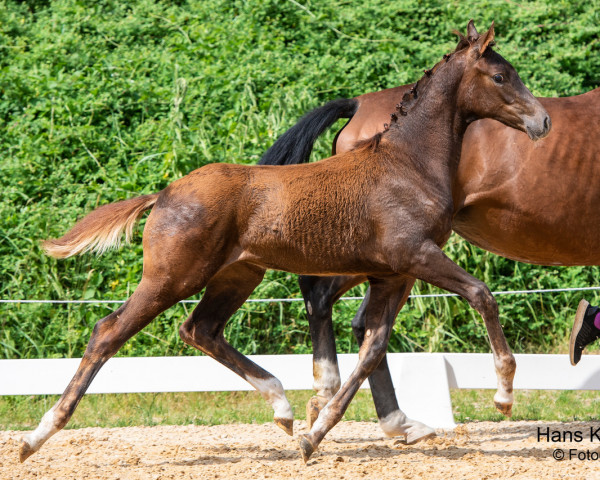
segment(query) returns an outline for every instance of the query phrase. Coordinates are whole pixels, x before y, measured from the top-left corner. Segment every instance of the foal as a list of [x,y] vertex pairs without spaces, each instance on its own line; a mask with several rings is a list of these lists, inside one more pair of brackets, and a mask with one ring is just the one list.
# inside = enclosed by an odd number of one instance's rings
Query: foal
[[[471,124],[464,136],[459,165],[453,188],[454,211],[453,230],[471,243],[506,257],[531,263],[574,265],[596,265],[600,260],[600,222],[595,221],[600,190],[590,182],[592,178],[600,178],[600,164],[594,160],[600,155],[600,142],[594,140],[594,130],[600,119],[600,88],[581,96],[539,100],[553,118],[553,135],[539,143],[531,142],[523,133],[490,119],[484,119]],[[351,150],[358,141],[368,138],[381,131],[398,100],[412,88],[414,84],[369,93],[350,99],[338,99],[310,112],[284,133],[262,157],[259,164],[280,165],[308,162],[316,138],[340,118],[350,118],[334,138],[333,152],[341,153]],[[310,426],[321,409],[339,388],[340,380],[332,322],[332,306],[343,293],[365,279],[348,276],[312,277],[300,275],[299,284],[305,301],[313,348],[314,395],[307,404],[307,421]],[[386,357],[368,379],[381,427],[388,436],[406,435],[407,443],[414,443],[434,431],[427,426],[416,427],[399,408]],[[352,328],[360,346],[364,338],[364,309],[362,305],[352,322]],[[472,40],[480,36],[471,22],[468,28],[468,35]],[[503,414],[511,412],[503,405]]]
[[46,413],[37,429],[25,438],[21,447],[21,461],[37,451],[50,436],[64,427],[98,370],[130,338],[166,308],[206,288],[202,300],[180,329],[181,338],[233,370],[254,386],[273,407],[275,422],[291,435],[293,414],[279,381],[228,344],[222,335],[226,323],[261,281],[267,267],[308,275],[356,275],[368,278],[372,290],[366,309],[366,332],[356,369],[318,417],[309,433],[300,438],[302,456],[306,462],[328,431],[339,421],[357,390],[385,355],[392,324],[417,277],[461,295],[482,315],[490,333],[500,385],[495,398],[499,405],[510,404],[515,363],[499,325],[497,306],[486,285],[465,272],[445,256],[440,248],[451,234],[452,182],[456,174],[462,138],[469,122],[482,117],[493,117],[538,139],[549,132],[548,114],[522,83],[512,66],[490,48],[494,36],[493,27],[478,39],[463,39],[457,50],[428,73],[399,110],[401,117],[411,107],[410,115],[399,120],[354,151],[313,164],[276,167],[212,164],[197,170],[175,182],[161,192],[107,205],[88,214],[60,239],[45,242],[47,253],[62,258],[89,250],[102,251],[116,244],[124,229],[129,235],[136,219],[151,208],[144,232],[144,270],[139,286],[125,304],[96,324],[79,368],[58,402]]

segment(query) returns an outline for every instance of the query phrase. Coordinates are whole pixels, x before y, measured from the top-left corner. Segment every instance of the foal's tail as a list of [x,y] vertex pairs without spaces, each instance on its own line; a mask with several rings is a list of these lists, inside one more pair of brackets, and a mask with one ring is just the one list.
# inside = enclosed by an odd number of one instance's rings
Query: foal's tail
[[330,102],[310,112],[304,116],[292,127],[285,132],[265,153],[259,161],[259,165],[284,165],[308,163],[313,146],[318,137],[337,120],[341,118],[352,118],[358,108],[358,102],[354,99],[339,99]]
[[63,236],[57,239],[51,239],[43,242],[42,247],[48,255],[58,258],[66,258],[90,250],[100,254],[113,247],[119,247],[123,231],[127,243],[130,239],[136,222],[146,210],[151,209],[157,201],[159,193],[150,195],[146,195],[102,206],[93,211],[80,220]]

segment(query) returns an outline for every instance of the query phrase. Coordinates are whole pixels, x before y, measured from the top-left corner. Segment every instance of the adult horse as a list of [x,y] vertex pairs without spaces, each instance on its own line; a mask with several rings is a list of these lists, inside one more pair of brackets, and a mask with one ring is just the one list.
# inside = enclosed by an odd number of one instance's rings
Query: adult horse
[[[471,124],[465,134],[460,161],[453,189],[453,230],[472,244],[510,259],[541,265],[600,265],[600,173],[600,87],[588,93],[572,97],[539,99],[553,119],[553,134],[534,144],[524,134],[493,120],[483,119]],[[389,111],[413,85],[405,85],[348,99],[335,100],[309,113],[285,133],[263,156],[261,164],[289,164],[307,162],[314,143],[320,134],[340,118],[350,119],[334,139],[333,153],[350,151],[356,142],[380,132],[390,120]],[[363,279],[347,277],[300,277],[299,282],[306,304],[314,351],[315,395],[306,407],[309,425],[340,386],[331,316],[332,306],[342,294]],[[385,358],[369,380],[381,427],[390,436],[406,434],[407,421],[398,406]],[[361,306],[352,324],[359,345],[363,342],[365,329],[364,310]]]
[[497,305],[487,286],[450,261],[440,249],[451,233],[452,207],[452,180],[456,175],[462,139],[468,124],[477,118],[492,117],[527,133],[534,141],[547,135],[551,125],[546,111],[526,88],[511,65],[492,49],[493,26],[480,37],[470,22],[468,39],[463,37],[456,51],[434,67],[405,99],[398,113],[412,112],[356,149],[313,164],[279,167],[212,164],[195,171],[168,186],[164,191],[99,207],[81,220],[64,236],[44,243],[47,253],[61,259],[90,249],[100,251],[117,244],[123,231],[130,233],[134,223],[146,210],[151,210],[144,232],[144,267],[141,282],[124,305],[97,323],[78,369],[60,399],[44,416],[37,429],[26,436],[21,447],[22,461],[39,449],[48,438],[65,425],[99,369],[130,338],[165,309],[207,287],[201,301],[179,330],[182,339],[233,370],[253,385],[274,408],[275,422],[291,435],[293,415],[280,382],[227,343],[222,334],[227,321],[261,281],[268,267],[307,275],[356,275],[368,278],[371,289],[365,312],[367,329],[355,371],[321,412],[309,433],[300,438],[301,453],[306,462],[326,434],[340,419],[361,383],[373,372],[384,356],[394,320],[417,277],[461,295],[483,316],[494,349],[499,386],[495,399],[500,410],[510,409],[515,362],[499,325]]

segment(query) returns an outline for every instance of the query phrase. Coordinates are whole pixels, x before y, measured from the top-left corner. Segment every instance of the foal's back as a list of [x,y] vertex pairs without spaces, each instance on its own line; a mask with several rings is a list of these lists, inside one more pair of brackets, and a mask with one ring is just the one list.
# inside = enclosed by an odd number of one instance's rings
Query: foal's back
[[[179,230],[188,243],[194,242],[214,248],[213,241],[226,239],[229,244],[229,262],[240,260],[251,261],[267,268],[281,268],[284,263],[286,270],[298,273],[335,273],[353,271],[353,264],[362,261],[362,268],[356,267],[358,273],[364,271],[364,261],[370,257],[376,248],[374,241],[378,201],[386,180],[385,154],[371,152],[367,147],[307,165],[274,166],[253,166],[230,164],[211,164],[197,170],[170,185],[161,194],[148,220],[145,233],[148,240],[167,231],[172,235]],[[209,230],[212,236],[205,237]]]

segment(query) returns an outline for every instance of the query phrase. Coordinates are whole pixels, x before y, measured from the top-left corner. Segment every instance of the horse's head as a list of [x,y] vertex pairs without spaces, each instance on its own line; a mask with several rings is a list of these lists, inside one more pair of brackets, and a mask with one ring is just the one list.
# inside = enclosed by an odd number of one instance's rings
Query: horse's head
[[463,112],[467,112],[469,122],[478,118],[492,118],[519,130],[526,132],[531,139],[538,140],[548,135],[551,127],[550,117],[544,108],[523,83],[512,65],[492,49],[494,37],[494,22],[485,34],[480,35],[475,28],[472,20],[467,27],[468,32],[466,37],[459,34],[461,38],[456,53],[462,55],[466,64],[462,80],[458,93],[458,104]]

